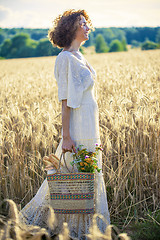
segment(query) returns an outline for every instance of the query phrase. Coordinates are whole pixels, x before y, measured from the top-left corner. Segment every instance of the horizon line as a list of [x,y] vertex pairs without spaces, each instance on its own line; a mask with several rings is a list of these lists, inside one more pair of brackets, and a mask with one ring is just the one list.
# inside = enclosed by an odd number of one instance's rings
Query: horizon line
[[[102,27],[98,26],[100,27],[94,27],[95,29],[102,28],[160,28],[160,25],[156,25],[158,26],[112,26],[108,27],[100,26]],[[50,29],[50,27],[47,28],[46,26],[46,28],[42,27],[1,27],[0,25],[0,29]]]

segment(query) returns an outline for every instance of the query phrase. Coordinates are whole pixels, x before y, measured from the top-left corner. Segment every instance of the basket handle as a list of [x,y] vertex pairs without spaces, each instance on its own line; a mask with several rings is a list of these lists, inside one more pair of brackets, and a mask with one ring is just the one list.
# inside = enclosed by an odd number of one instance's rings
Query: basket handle
[[65,164],[65,166],[69,173],[70,173],[74,170],[75,173],[74,165],[72,168],[72,171],[70,171],[67,165],[65,157],[65,153],[62,152],[60,157],[59,164],[58,168],[56,173],[60,173],[60,167],[62,159],[62,156]]

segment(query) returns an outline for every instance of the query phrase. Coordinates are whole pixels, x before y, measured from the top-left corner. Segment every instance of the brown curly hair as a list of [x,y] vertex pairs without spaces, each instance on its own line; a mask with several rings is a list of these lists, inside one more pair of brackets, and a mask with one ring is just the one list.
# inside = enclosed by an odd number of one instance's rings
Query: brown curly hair
[[84,10],[77,10],[77,11],[73,9],[66,11],[61,15],[60,15],[54,20],[53,25],[54,23],[53,28],[51,28],[48,32],[48,36],[49,40],[52,44],[53,45],[59,47],[59,48],[70,47],[70,46],[76,35],[76,31],[78,27],[78,24],[77,24],[80,20],[82,15],[85,18],[90,29],[94,30],[92,23],[86,11]]

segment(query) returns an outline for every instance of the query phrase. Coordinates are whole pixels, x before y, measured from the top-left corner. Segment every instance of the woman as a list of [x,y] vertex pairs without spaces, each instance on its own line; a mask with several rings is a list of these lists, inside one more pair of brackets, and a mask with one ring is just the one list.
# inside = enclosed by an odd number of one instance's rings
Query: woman
[[[60,157],[61,152],[65,152],[66,160],[69,166],[72,160],[72,149],[75,153],[77,148],[80,144],[87,148],[88,151],[95,151],[95,144],[100,144],[98,111],[98,107],[94,95],[94,81],[96,77],[96,74],[94,70],[87,62],[79,50],[82,43],[89,39],[88,35],[92,25],[88,15],[84,10],[73,11],[75,10],[70,10],[65,12],[54,20],[54,28],[49,31],[49,39],[53,45],[63,49],[57,57],[55,64],[55,75],[58,85],[58,97],[62,104],[62,139],[55,154],[58,157]],[[29,203],[27,208],[21,212],[28,218],[29,223],[41,225],[41,211],[39,207],[44,207],[49,201],[49,192],[47,183],[45,180],[39,191],[33,200]],[[63,216],[62,215],[58,218],[59,221],[67,221],[71,236],[80,239],[85,239],[84,234],[87,234],[92,221],[92,214],[70,214]],[[96,174],[96,188],[95,192],[96,200],[95,209],[96,213],[103,215],[107,223],[110,223],[105,187],[102,172]],[[98,226],[101,231],[105,231],[106,224],[100,220]],[[102,157],[99,153],[98,160],[98,167],[102,169]],[[28,217],[31,207],[37,209],[35,213],[30,217]]]

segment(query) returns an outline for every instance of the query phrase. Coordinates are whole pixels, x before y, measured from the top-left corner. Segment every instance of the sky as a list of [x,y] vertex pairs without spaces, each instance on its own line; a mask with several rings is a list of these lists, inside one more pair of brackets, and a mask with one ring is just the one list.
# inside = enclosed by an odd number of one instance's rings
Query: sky
[[94,27],[142,27],[148,26],[149,27],[155,27],[160,26],[160,0],[0,0],[0,27],[3,28],[24,27],[25,28],[48,28],[52,27],[52,23],[55,18],[66,10],[71,9],[85,9],[88,13],[91,19]]

